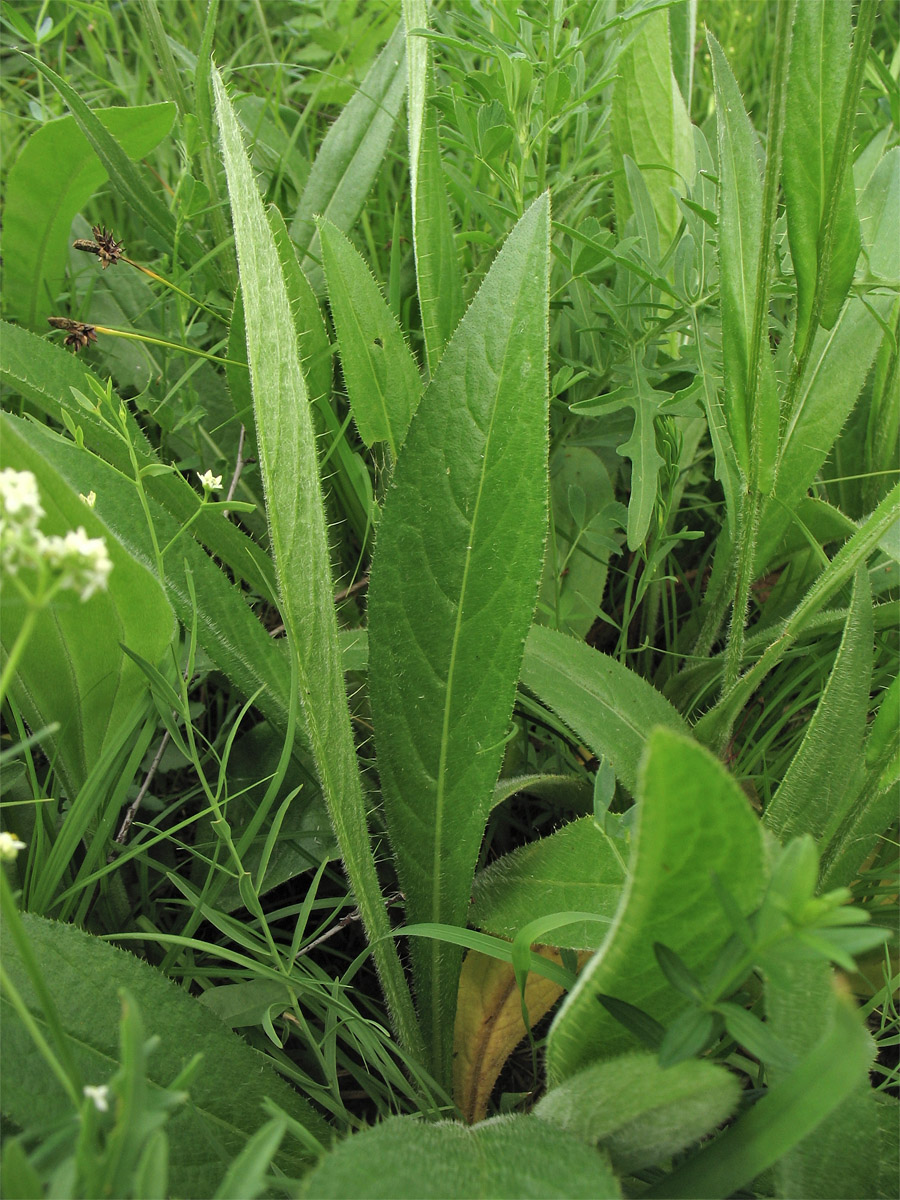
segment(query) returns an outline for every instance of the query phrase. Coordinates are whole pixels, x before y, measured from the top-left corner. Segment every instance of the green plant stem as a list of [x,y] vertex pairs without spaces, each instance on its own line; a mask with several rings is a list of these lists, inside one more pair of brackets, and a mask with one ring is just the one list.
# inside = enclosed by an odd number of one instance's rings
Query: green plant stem
[[766,398],[761,395],[764,359],[769,356],[768,333],[770,283],[774,250],[774,231],[776,222],[788,78],[788,67],[795,0],[784,0],[777,8],[774,58],[770,102],[762,212],[762,241],[759,252],[748,384],[748,404],[750,419],[749,476],[740,508],[737,533],[737,563],[731,625],[726,654],[724,689],[728,691],[738,679],[744,654],[744,632],[754,574],[760,520],[763,504],[762,487],[770,490],[774,481],[774,463],[762,462],[766,449],[761,436],[763,417],[761,408]]
[[859,529],[841,548],[812,586],[794,611],[783,624],[781,632],[770,644],[757,662],[740,677],[723,695],[715,707],[703,716],[694,728],[695,737],[707,745],[721,747],[727,740],[738,713],[771,670],[778,664],[815,612],[848,581],[858,566],[872,554],[900,516],[900,484],[896,484]]
[[137,333],[94,324],[93,329],[98,333],[111,336],[115,336],[160,346],[169,349],[182,352],[226,365],[240,366],[247,370],[247,363],[215,355],[186,345],[159,339],[143,333]]
[[10,683],[17,669],[23,653],[33,630],[40,606],[32,602],[29,605],[21,627],[9,652],[0,677],[0,707],[5,700]]

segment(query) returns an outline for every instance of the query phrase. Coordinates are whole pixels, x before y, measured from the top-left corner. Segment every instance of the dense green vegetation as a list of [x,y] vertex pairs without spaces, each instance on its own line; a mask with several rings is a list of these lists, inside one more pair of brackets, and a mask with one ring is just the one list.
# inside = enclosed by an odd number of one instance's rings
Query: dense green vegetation
[[896,1186],[898,627],[900,575],[900,27],[876,1],[388,1],[23,0],[3,10],[4,266],[0,417],[2,1061],[2,1187],[6,1196],[890,1197]]

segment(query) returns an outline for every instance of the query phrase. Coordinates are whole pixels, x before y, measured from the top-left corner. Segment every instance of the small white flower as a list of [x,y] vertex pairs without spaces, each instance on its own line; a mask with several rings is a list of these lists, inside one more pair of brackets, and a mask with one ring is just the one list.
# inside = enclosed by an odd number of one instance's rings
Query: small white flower
[[107,1085],[94,1086],[86,1084],[83,1088],[83,1094],[93,1101],[98,1111],[103,1112],[107,1112],[109,1107],[108,1096],[109,1089]]
[[79,499],[88,506],[86,507],[93,509],[97,499],[95,491],[92,490],[86,495],[79,493]]
[[19,527],[35,527],[44,513],[41,503],[36,479],[31,471],[18,472],[10,467],[0,471],[0,519],[4,524],[13,518]]
[[89,599],[96,591],[105,589],[112,566],[104,538],[88,538],[83,526],[62,536],[55,535],[47,538],[44,550],[44,558],[61,574],[61,586],[73,588],[79,592],[82,601]]
[[25,848],[25,844],[14,835],[5,831],[0,833],[0,861],[9,862],[14,861],[19,851]]
[[222,487],[222,475],[214,476],[211,470],[208,470],[202,474],[198,473],[199,480],[205,492],[219,491]]

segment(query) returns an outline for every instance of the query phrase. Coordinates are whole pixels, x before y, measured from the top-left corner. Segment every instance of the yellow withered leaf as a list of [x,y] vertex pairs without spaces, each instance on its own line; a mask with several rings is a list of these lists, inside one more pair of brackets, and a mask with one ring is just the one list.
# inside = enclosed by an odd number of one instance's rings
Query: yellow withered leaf
[[[485,1117],[490,1094],[507,1058],[526,1035],[519,992],[512,965],[475,951],[469,951],[464,961],[460,980],[454,1036],[453,1072],[453,1097],[465,1120],[473,1124]],[[542,1018],[562,995],[563,988],[532,971],[526,980],[525,999],[531,1028]],[[554,962],[561,963],[559,951],[534,945],[533,949]],[[579,955],[579,968],[590,955]]]

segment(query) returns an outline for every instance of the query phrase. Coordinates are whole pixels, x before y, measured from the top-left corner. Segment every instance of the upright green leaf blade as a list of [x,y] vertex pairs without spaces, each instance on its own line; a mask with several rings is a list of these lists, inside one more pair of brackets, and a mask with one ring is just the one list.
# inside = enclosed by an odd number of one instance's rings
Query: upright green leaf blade
[[[536,200],[511,233],[445,353],[416,413],[384,505],[369,593],[370,689],[379,766],[391,838],[411,920],[464,925],[475,863],[500,764],[526,634],[535,604],[544,542],[547,505],[547,322],[549,255],[549,197]],[[435,1076],[449,1083],[452,1030],[460,955],[436,942],[412,946],[420,1011]]]
[[843,639],[830,676],[802,743],[765,814],[765,824],[782,841],[808,832],[819,841],[828,829],[841,821],[857,799],[850,781],[859,761],[866,724],[872,667],[874,634],[868,573],[864,567],[858,567]]
[[718,874],[745,916],[758,904],[763,882],[763,850],[759,825],[738,785],[709,753],[670,730],[656,729],[650,736],[639,785],[639,819],[627,886],[608,936],[567,997],[550,1030],[547,1059],[548,1075],[552,1083],[562,1081],[593,1060],[611,1057],[633,1045],[631,1038],[597,1001],[601,993],[636,1006],[658,1020],[669,1021],[686,1003],[667,983],[656,962],[652,945],[656,940],[677,953],[692,972],[702,975],[732,932],[713,887],[712,872]]
[[762,189],[754,136],[735,78],[718,42],[709,33],[708,40],[715,80],[719,161],[719,198],[718,233],[726,421],[740,469],[745,479],[750,478],[750,377],[759,252],[762,240]]
[[429,373],[433,374],[441,354],[463,312],[461,277],[457,259],[441,160],[436,111],[428,102],[432,84],[431,48],[428,40],[411,31],[427,27],[427,0],[404,0],[403,8],[406,37],[408,72],[408,124],[411,194],[413,214],[413,234],[419,302]]
[[[37,127],[8,172],[4,217],[4,307],[8,313],[33,328],[54,310],[50,307],[62,287],[71,225],[75,215],[104,182],[106,171],[71,114]],[[139,158],[149,153],[170,130],[175,113],[174,105],[168,102],[149,106],[93,110],[97,119],[130,157]]]
[[329,298],[338,336],[342,367],[349,400],[361,439],[370,447],[377,441],[386,441],[395,460],[423,388],[418,369],[399,326],[367,264],[349,240],[330,221],[321,220],[318,225]]
[[548,705],[598,755],[609,759],[616,774],[632,793],[635,789],[639,762],[644,752],[651,729],[658,724],[687,735],[688,727],[673,706],[645,680],[615,660],[570,637],[548,628],[533,626],[528,635],[520,680]]
[[797,320],[795,343],[799,353],[809,336],[817,274],[827,270],[828,280],[821,316],[826,329],[832,327],[849,289],[860,252],[860,233],[852,171],[844,169],[830,263],[822,260],[826,207],[837,164],[834,157],[844,91],[850,64],[851,21],[849,0],[798,4],[791,50],[787,120],[784,133],[784,187],[789,239],[797,283]]
[[375,957],[400,1036],[413,1049],[418,1041],[409,993],[389,930],[368,836],[364,803],[343,680],[325,516],[311,410],[299,358],[293,319],[278,252],[241,138],[239,127],[217,71],[212,75],[234,227],[244,307],[258,446],[283,617],[297,668],[301,700],[309,738],[341,853],[369,937],[376,942]]
[[323,290],[324,278],[318,262],[319,250],[314,218],[318,214],[325,216],[344,232],[348,232],[356,220],[384,157],[405,94],[406,76],[403,21],[399,21],[393,33],[353,97],[325,137],[314,162],[290,228],[290,234],[297,246],[303,268],[318,295]]

